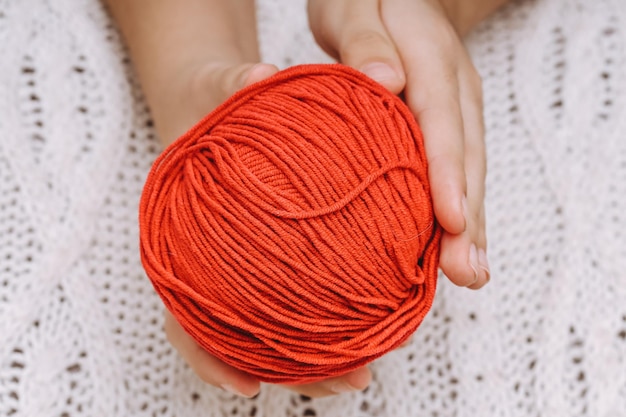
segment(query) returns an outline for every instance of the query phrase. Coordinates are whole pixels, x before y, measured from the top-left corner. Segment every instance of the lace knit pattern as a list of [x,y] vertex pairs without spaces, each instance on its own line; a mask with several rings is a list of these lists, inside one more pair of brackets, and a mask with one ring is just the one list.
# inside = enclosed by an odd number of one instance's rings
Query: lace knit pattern
[[[435,305],[409,346],[385,356],[372,365],[374,380],[366,392],[315,401],[266,384],[257,399],[241,399],[203,384],[168,345],[162,330],[162,307],[139,263],[137,206],[145,175],[160,150],[147,109],[115,29],[97,0],[0,1],[0,332],[0,416],[39,417],[124,416],[231,417],[557,416],[626,417],[626,7],[624,0],[527,0],[514,3],[483,24],[467,41],[484,82],[488,156],[487,212],[492,282],[479,293],[457,288],[442,278]],[[263,0],[258,3],[259,31],[264,59],[284,67],[304,62],[331,62],[315,45],[306,25],[305,0]]]

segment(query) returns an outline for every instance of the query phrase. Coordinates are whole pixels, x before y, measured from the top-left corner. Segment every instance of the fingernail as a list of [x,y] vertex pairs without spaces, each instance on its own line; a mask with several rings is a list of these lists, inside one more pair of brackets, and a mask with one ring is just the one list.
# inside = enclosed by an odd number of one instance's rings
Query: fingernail
[[465,222],[465,226],[464,229],[467,229],[468,220],[469,214],[467,198],[465,195],[462,198],[461,205],[462,203],[462,209]]
[[361,68],[361,72],[362,72],[374,80],[378,82],[383,82],[395,79],[399,78],[398,77],[397,73],[387,64],[377,62],[368,64]]
[[330,387],[330,390],[335,393],[340,394],[344,393],[353,392],[357,390],[356,388],[345,382],[338,382]]
[[474,273],[474,280],[469,284],[470,286],[474,284],[478,279],[478,263],[479,265],[478,252],[476,246],[472,243],[470,247],[469,254],[469,259],[470,265]]
[[237,390],[233,385],[227,384],[222,384],[221,387],[224,390],[232,394],[233,394],[247,398],[251,398],[254,396],[247,395]]
[[490,269],[488,259],[486,253],[484,249],[479,249],[478,252],[478,259],[479,267],[485,271],[487,275],[487,281],[491,280],[490,279]]

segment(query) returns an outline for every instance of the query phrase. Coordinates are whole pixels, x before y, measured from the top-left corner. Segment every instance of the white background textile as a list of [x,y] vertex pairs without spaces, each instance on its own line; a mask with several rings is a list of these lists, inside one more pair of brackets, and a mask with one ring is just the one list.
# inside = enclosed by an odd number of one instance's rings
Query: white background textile
[[[147,110],[115,28],[97,0],[0,0],[0,416],[29,417],[137,416],[294,417],[496,416],[501,417],[561,416],[626,417],[626,39],[626,0],[531,0],[514,2],[484,24],[466,41],[484,82],[488,156],[487,213],[492,282],[479,293],[457,288],[442,278],[434,307],[408,347],[385,356],[373,365],[374,381],[365,392],[314,401],[266,384],[257,399],[241,399],[202,384],[166,342],[162,329],[162,307],[142,269],[138,255],[137,204],[145,176],[159,149]],[[263,0],[258,3],[259,31],[264,59],[284,67],[297,63],[329,61],[308,33],[304,0]]]

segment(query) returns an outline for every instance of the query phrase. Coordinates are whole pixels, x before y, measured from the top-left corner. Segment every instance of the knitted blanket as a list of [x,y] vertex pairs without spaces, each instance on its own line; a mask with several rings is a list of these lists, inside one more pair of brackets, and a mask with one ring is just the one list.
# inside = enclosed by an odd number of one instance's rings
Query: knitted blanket
[[[442,277],[433,308],[408,347],[394,351],[373,363],[374,380],[367,391],[315,401],[266,384],[257,399],[242,399],[203,384],[169,345],[162,330],[162,306],[139,262],[137,215],[139,196],[150,165],[160,150],[150,117],[116,29],[97,0],[1,0],[0,5],[0,415],[17,417],[62,416],[274,417],[283,416],[363,417],[428,416],[626,416],[626,47],[626,3],[622,0],[532,0],[513,2],[477,29],[466,42],[484,81],[488,160],[487,214],[492,281],[478,293],[458,288]],[[286,67],[298,63],[331,61],[315,44],[307,28],[304,0],[263,0],[258,2],[259,33],[264,60]]]

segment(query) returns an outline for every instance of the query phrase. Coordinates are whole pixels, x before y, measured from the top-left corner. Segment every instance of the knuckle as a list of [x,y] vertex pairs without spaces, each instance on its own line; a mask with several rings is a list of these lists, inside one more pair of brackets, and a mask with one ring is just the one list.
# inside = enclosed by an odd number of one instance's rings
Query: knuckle
[[243,87],[245,79],[244,75],[246,75],[252,66],[247,64],[245,65],[240,65],[236,67],[231,67],[227,73],[222,76],[222,81],[220,84],[222,88],[222,92],[226,98],[230,97],[230,96]]
[[385,35],[377,31],[369,29],[362,29],[349,32],[343,37],[339,48],[342,56],[360,54],[363,50],[372,51],[378,51],[388,49],[392,47],[391,43]]
[[448,62],[440,61],[431,63],[433,66],[427,79],[425,75],[414,79],[413,84],[414,88],[407,95],[407,99],[411,108],[421,117],[427,113],[431,114],[444,113],[451,117],[460,118],[460,103],[459,78],[456,67]]
[[373,43],[380,43],[386,41],[385,37],[377,31],[369,29],[362,29],[349,33],[346,37],[348,43],[353,44],[360,44],[369,45]]
[[463,48],[461,42],[457,33],[453,27],[448,22],[444,22],[443,24],[437,26],[436,32],[432,34],[431,38],[434,42],[430,44],[438,54],[443,57],[458,59],[459,53]]

